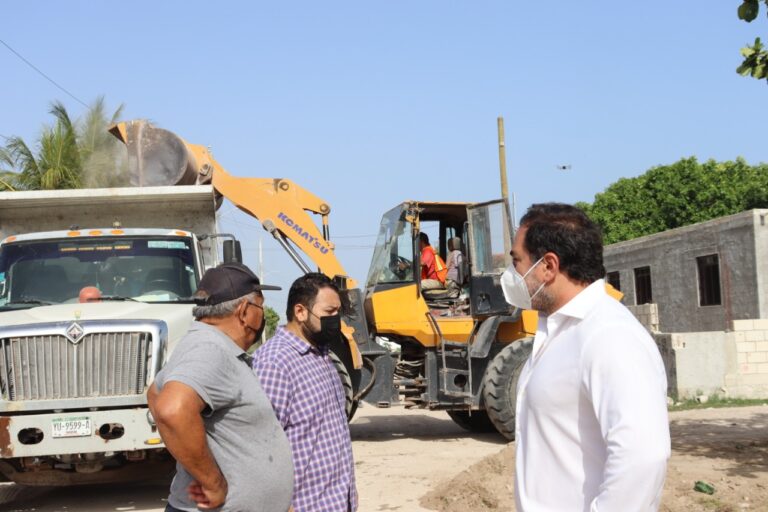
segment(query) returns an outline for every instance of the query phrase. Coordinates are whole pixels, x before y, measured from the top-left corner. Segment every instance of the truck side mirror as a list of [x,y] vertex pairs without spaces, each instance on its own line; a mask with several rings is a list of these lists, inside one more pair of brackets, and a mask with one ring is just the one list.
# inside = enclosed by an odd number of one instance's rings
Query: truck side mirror
[[225,263],[235,262],[242,263],[242,254],[241,245],[238,240],[225,240],[223,243],[223,255]]

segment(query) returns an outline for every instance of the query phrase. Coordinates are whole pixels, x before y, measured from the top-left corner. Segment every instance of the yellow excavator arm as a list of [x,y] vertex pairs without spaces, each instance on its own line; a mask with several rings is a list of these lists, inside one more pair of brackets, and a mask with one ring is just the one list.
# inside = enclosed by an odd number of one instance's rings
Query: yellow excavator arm
[[[344,278],[347,287],[353,288],[357,284],[348,277],[334,251],[334,246],[329,240],[329,219],[330,207],[324,200],[288,179],[276,178],[243,178],[232,176],[216,161],[206,147],[188,143],[172,132],[155,127],[143,120],[136,120],[115,124],[109,131],[128,147],[132,184],[139,186],[158,185],[199,184],[211,183],[218,194],[226,198],[243,211],[260,221],[263,227],[274,236],[305,273],[313,270],[286,241],[289,240],[316,264],[318,270],[331,278]],[[321,216],[322,233],[311,217],[307,211]]]

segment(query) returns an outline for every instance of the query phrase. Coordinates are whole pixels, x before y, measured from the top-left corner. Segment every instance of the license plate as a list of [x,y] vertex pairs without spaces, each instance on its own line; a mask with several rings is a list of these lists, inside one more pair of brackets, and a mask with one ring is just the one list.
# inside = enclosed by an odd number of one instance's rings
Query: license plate
[[52,438],[64,438],[90,436],[92,432],[91,420],[87,417],[65,417],[52,420]]

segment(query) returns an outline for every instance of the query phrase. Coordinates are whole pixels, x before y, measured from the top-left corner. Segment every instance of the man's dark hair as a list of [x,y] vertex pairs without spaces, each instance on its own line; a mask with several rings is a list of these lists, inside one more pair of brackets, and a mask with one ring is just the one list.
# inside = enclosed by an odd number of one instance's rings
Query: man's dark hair
[[429,238],[427,234],[423,232],[420,232],[419,234],[419,238],[424,244],[429,245],[430,245]]
[[294,305],[301,304],[311,310],[315,302],[320,289],[329,287],[341,295],[338,287],[332,280],[322,273],[308,273],[295,280],[291,286],[288,294],[286,316],[289,322],[294,320]]
[[520,226],[527,228],[524,245],[533,262],[543,257],[545,253],[552,252],[559,257],[560,267],[571,279],[588,284],[604,277],[602,233],[598,225],[591,221],[581,209],[571,205],[560,203],[533,204],[521,219]]

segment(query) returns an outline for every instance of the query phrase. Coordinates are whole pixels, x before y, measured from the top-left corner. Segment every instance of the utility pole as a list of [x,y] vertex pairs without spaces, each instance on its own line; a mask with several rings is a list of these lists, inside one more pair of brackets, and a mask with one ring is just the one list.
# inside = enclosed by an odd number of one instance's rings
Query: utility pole
[[500,178],[502,197],[505,201],[508,201],[508,185],[507,180],[506,155],[504,129],[504,122],[503,117],[499,116],[497,119],[498,133],[499,158],[500,172]]
[[[509,200],[507,176],[505,139],[504,130],[504,121],[500,115],[497,119],[499,154],[500,178],[502,197],[504,201],[505,205],[509,206]],[[510,226],[504,224],[504,240],[505,256],[510,254],[511,249],[511,235]],[[513,199],[512,212],[512,225],[514,226],[515,222],[514,213],[514,201]]]

